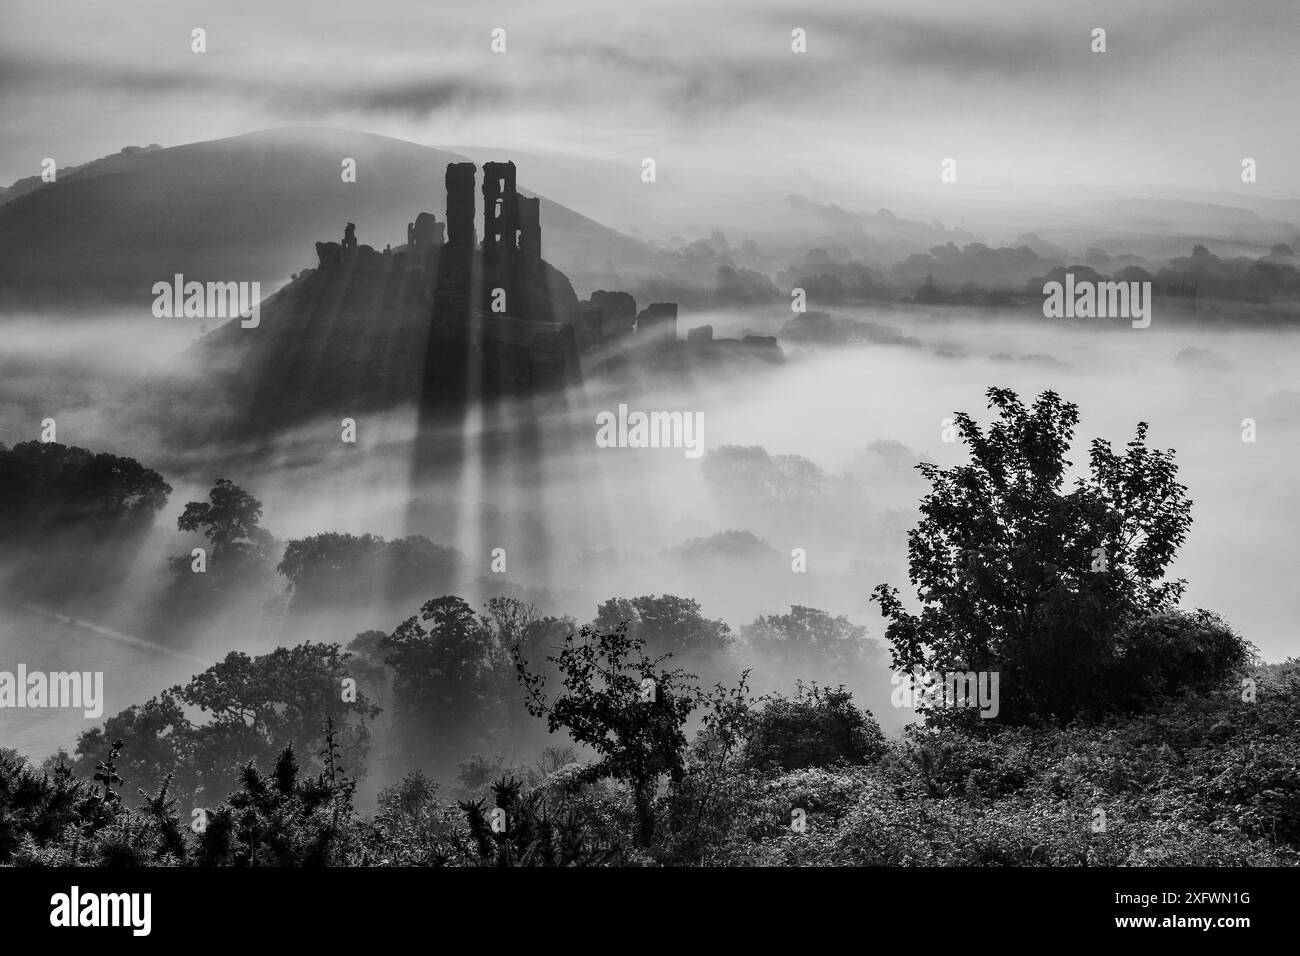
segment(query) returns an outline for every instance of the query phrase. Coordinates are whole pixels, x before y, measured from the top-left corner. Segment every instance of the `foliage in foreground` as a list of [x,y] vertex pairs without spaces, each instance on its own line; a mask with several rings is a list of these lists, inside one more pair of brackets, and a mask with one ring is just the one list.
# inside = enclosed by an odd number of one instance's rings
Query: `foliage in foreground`
[[[890,742],[844,688],[797,687],[794,697],[749,698],[746,671],[736,686],[703,690],[694,676],[665,662],[717,664],[735,643],[725,625],[704,619],[697,602],[668,595],[606,602],[589,628],[538,615],[520,602],[499,598],[482,617],[457,597],[436,598],[392,632],[360,634],[346,655],[335,645],[303,645],[253,660],[236,653],[195,679],[82,735],[75,767],[55,762],[39,772],[0,749],[0,864],[307,866],[346,865],[547,866],[608,865],[1255,865],[1300,863],[1300,662],[1252,668],[1252,647],[1215,614],[1178,608],[1183,582],[1163,578],[1190,525],[1190,506],[1170,452],[1147,448],[1145,423],[1121,455],[1100,439],[1092,443],[1087,476],[1065,487],[1077,408],[1046,391],[1030,410],[1008,389],[990,389],[1000,420],[984,432],[965,414],[955,419],[972,461],[953,469],[919,466],[933,489],[909,538],[909,570],[920,610],[911,613],[890,587],[876,589],[897,670],[997,671],[1012,693],[998,721],[922,706],[927,723]],[[584,749],[550,748],[540,768],[517,768],[481,756],[462,765],[460,800],[443,800],[435,783],[416,770],[381,794],[379,813],[365,819],[352,802],[377,707],[356,691],[353,668],[364,678],[389,675],[397,720],[409,740],[431,725],[463,730],[508,727],[513,742],[530,714]],[[870,649],[860,628],[812,609],[795,607],[742,630],[742,641],[793,667],[814,658],[859,661]],[[220,481],[209,502],[187,505],[181,530],[205,529],[216,557],[259,552],[259,501]],[[207,800],[228,779],[239,789],[183,827],[176,793]],[[304,772],[295,751],[323,723],[324,747]],[[122,796],[124,775],[159,788],[132,808]],[[183,704],[214,715],[204,725],[191,724]]]
[[[0,756],[0,863],[23,865],[371,865],[375,866],[680,865],[1297,865],[1300,861],[1300,743],[1293,731],[1300,714],[1300,660],[1255,670],[1257,698],[1249,703],[1230,690],[1170,701],[1141,716],[1059,727],[1043,724],[981,733],[957,726],[913,727],[901,741],[876,740],[871,715],[859,712],[855,722],[869,748],[850,762],[834,752],[847,704],[838,691],[752,702],[736,689],[705,696],[706,726],[681,753],[680,767],[661,777],[650,800],[653,827],[647,835],[641,812],[646,795],[625,779],[572,759],[573,751],[555,751],[549,766],[493,781],[480,799],[444,800],[438,786],[417,771],[383,792],[378,813],[365,818],[352,806],[352,781],[338,764],[336,731],[328,724],[318,773],[304,775],[291,747],[282,751],[268,771],[250,763],[239,772],[238,788],[207,816],[204,830],[179,817],[167,785],[128,801],[113,747],[89,781],[66,766],[39,772],[12,755]],[[820,707],[811,724],[827,727],[827,739],[811,743],[826,759],[794,770],[754,759],[794,707]]]
[[989,388],[986,395],[998,418],[984,430],[966,413],[954,414],[955,431],[969,451],[969,462],[946,469],[925,461],[916,467],[932,487],[920,502],[921,521],[909,533],[909,571],[920,612],[907,610],[894,587],[879,585],[872,596],[889,622],[886,630],[896,671],[998,671],[1004,687],[1016,687],[999,715],[1004,722],[1023,724],[1042,719],[1086,718],[1139,710],[1154,689],[1176,693],[1220,685],[1251,658],[1252,648],[1214,615],[1177,609],[1186,582],[1164,575],[1191,528],[1191,502],[1179,481],[1174,453],[1147,446],[1147,423],[1138,422],[1135,436],[1119,454],[1103,438],[1091,441],[1086,471],[1067,484],[1073,463],[1067,459],[1079,419],[1078,407],[1047,390],[1028,408],[1011,389]]

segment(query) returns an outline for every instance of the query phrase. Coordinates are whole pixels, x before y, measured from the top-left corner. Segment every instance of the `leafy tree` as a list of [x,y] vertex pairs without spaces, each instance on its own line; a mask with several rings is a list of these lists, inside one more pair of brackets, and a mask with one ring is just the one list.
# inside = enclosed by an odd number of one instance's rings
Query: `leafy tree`
[[763,446],[739,446],[725,445],[707,452],[703,464],[704,477],[728,496],[779,507],[792,507],[804,505],[816,499],[821,492],[826,476],[814,462],[799,455],[771,455]]
[[491,672],[492,636],[463,598],[446,596],[425,602],[419,614],[406,620],[379,644],[393,675],[396,717],[400,737],[408,753],[421,763],[436,760],[443,766],[450,766],[458,748],[476,749],[471,743],[490,736],[489,729],[499,715]]
[[625,624],[629,635],[642,641],[652,653],[670,655],[696,664],[726,652],[732,643],[730,629],[724,621],[705,619],[697,600],[664,594],[660,596],[647,595],[631,599],[612,598],[599,607],[593,626],[596,630],[611,631]]
[[887,618],[894,665],[898,670],[998,670],[1007,698],[1000,709],[1005,721],[1025,721],[1033,715],[1067,718],[1112,707],[1121,632],[1141,617],[1171,610],[1182,592],[1184,581],[1163,581],[1165,570],[1189,531],[1191,503],[1178,479],[1173,452],[1148,448],[1144,422],[1121,454],[1100,438],[1091,443],[1088,474],[1066,491],[1069,450],[1078,421],[1078,407],[1045,390],[1030,409],[1009,389],[989,388],[988,399],[1000,418],[985,431],[965,412],[955,415],[958,432],[970,451],[970,463],[945,469],[927,461],[916,466],[933,487],[920,504],[921,521],[909,534],[909,573],[922,609],[918,616],[906,611],[894,589],[881,584],[872,595]]
[[141,705],[133,705],[106,720],[103,725],[83,732],[77,740],[74,768],[84,776],[91,776],[98,755],[104,752],[110,741],[122,741],[125,756],[119,757],[121,772],[126,778],[154,788],[167,779],[169,792],[191,802],[201,780],[193,761],[194,727],[173,692],[167,691]]
[[389,601],[405,603],[419,595],[451,590],[464,564],[464,557],[456,550],[436,544],[423,535],[415,535],[393,540],[387,543],[384,566],[385,595]]
[[276,542],[273,536],[259,525],[262,509],[261,502],[227,479],[219,479],[209,493],[209,502],[188,502],[177,522],[181,531],[201,531],[210,543],[204,573],[194,573],[192,555],[188,553],[170,558],[169,564],[173,577],[159,604],[151,626],[159,638],[173,641],[195,623],[205,623],[215,611],[228,612],[235,606],[259,607],[275,593],[270,556]]
[[[22,442],[10,449],[0,443],[0,562],[14,566],[5,568],[7,583],[26,600],[54,603],[63,609],[91,616],[118,596],[138,549],[143,548],[157,512],[164,507],[172,489],[158,473],[130,459],[58,443]],[[70,580],[78,582],[75,590],[67,587]]]
[[347,607],[382,602],[403,602],[431,588],[446,588],[453,584],[461,558],[454,550],[437,546],[421,535],[392,541],[370,534],[360,535],[324,533],[288,542],[277,571],[287,579],[295,608]]
[[215,562],[227,557],[264,557],[271,542],[271,536],[259,526],[263,508],[260,501],[228,479],[218,478],[209,494],[209,502],[188,502],[178,521],[178,528],[183,531],[201,531],[212,544],[212,557]]
[[577,626],[572,619],[543,616],[535,606],[516,598],[496,597],[488,601],[480,621],[489,636],[489,674],[494,687],[494,692],[504,709],[510,758],[514,759],[535,725],[531,720],[526,702],[516,682],[515,662],[518,658],[545,668],[548,651],[558,648],[568,634]]
[[736,268],[730,265],[722,265],[717,268],[715,287],[712,298],[713,304],[717,307],[735,306],[770,302],[780,297],[780,292],[770,278],[763,272],[742,268]]
[[[271,761],[286,742],[306,746],[318,738],[320,726],[338,724],[333,733],[345,759],[363,775],[371,735],[367,722],[378,713],[358,680],[356,701],[343,700],[343,679],[354,678],[351,656],[336,645],[307,643],[254,657],[236,651],[200,674],[141,705],[133,705],[79,736],[74,767],[79,774],[91,775],[96,758],[113,739],[123,744],[117,772],[154,789],[167,779],[169,793],[190,808],[224,790],[249,760]],[[190,719],[200,714],[210,714],[210,720]]]
[[364,691],[366,697],[372,701],[378,710],[376,719],[382,721],[388,731],[392,730],[391,716],[392,682],[392,673],[384,658],[382,643],[388,636],[384,631],[370,630],[358,634],[345,648],[349,656],[349,676],[356,680],[358,689]]
[[355,701],[344,700],[343,680],[351,677],[350,656],[337,645],[306,642],[291,648],[280,648],[256,657],[232,650],[224,660],[171,691],[179,701],[213,716],[209,722],[194,726],[190,734],[193,760],[212,779],[229,780],[247,760],[269,761],[283,745],[305,746],[317,739],[322,726],[328,725],[347,762],[362,774],[371,734],[365,721],[379,712],[358,686]]
[[644,652],[645,638],[631,636],[623,623],[607,631],[584,626],[578,634],[569,631],[558,653],[548,658],[557,668],[564,691],[548,699],[544,676],[530,671],[522,658],[517,663],[518,678],[527,695],[530,714],[546,718],[551,732],[563,729],[577,742],[591,747],[600,759],[585,771],[585,779],[613,778],[630,785],[637,819],[636,842],[648,847],[655,832],[654,798],[663,776],[679,784],[685,772],[686,722],[699,703],[699,690],[681,669],[665,670],[659,666],[671,656],[666,654],[651,660]]
[[751,624],[741,628],[740,635],[752,657],[758,661],[763,669],[785,678],[794,677],[812,678],[833,675],[843,676],[859,671],[880,653],[878,645],[866,636],[866,627],[852,624],[846,616],[833,617],[823,610],[793,605],[788,614],[760,616]]
[[369,534],[360,536],[330,532],[289,541],[276,571],[288,580],[287,588],[293,593],[294,608],[340,606],[347,607],[376,600],[379,596],[377,589],[380,558],[387,542],[381,537]]
[[172,488],[154,471],[131,459],[51,442],[28,441],[7,448],[0,442],[0,542],[15,534],[79,527],[102,531],[107,527],[130,529],[145,528],[165,505]]

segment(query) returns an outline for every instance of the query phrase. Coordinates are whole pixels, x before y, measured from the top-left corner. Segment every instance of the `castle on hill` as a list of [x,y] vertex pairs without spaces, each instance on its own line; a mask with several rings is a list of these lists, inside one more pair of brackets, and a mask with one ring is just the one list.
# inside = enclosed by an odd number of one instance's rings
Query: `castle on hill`
[[[452,163],[446,168],[446,219],[423,210],[406,224],[406,243],[378,250],[359,241],[355,226],[348,222],[341,241],[316,242],[317,266],[298,273],[262,305],[262,322],[253,330],[232,321],[203,335],[193,346],[195,366],[206,370],[200,391],[182,377],[161,376],[155,387],[171,396],[157,416],[178,440],[240,440],[323,419],[337,419],[418,403],[421,424],[455,424],[468,408],[505,399],[565,402],[568,387],[604,379],[622,388],[732,370],[733,363],[767,365],[785,359],[774,337],[747,335],[741,339],[715,339],[708,324],[678,337],[676,303],[653,303],[639,311],[631,293],[599,290],[581,301],[566,275],[543,258],[542,201],[517,193],[514,163],[485,163],[481,183],[474,163]],[[483,195],[482,240],[476,220],[476,189]]]
[[[386,275],[378,295],[406,303],[406,309],[428,317],[421,402],[427,408],[462,409],[466,402],[536,394],[581,383],[584,369],[623,375],[635,367],[679,368],[741,354],[771,362],[783,357],[774,337],[748,336],[741,340],[714,339],[711,325],[690,330],[684,341],[678,337],[678,304],[658,301],[639,311],[631,293],[600,290],[580,301],[566,275],[544,260],[540,198],[519,194],[514,162],[485,162],[480,183],[478,166],[468,162],[447,164],[445,220],[424,210],[406,225],[406,244],[379,252],[357,241],[353,225],[348,223],[342,242],[316,242],[319,269],[327,282],[345,275],[349,287],[357,276],[379,269]],[[476,226],[476,189],[482,198],[481,241]]]

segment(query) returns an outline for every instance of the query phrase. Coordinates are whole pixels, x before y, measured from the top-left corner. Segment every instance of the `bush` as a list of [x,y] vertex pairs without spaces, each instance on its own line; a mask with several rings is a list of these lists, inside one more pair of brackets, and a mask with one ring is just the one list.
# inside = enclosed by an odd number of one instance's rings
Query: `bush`
[[1218,616],[1205,610],[1190,613],[1175,609],[1138,618],[1121,631],[1117,643],[1118,657],[1113,676],[1117,703],[1129,711],[1142,711],[1155,699],[1186,694],[1205,694],[1221,688],[1249,662],[1254,649]]
[[744,763],[755,768],[775,767],[785,770],[794,770],[806,767],[826,767],[838,764],[867,764],[878,758],[884,750],[884,737],[873,715],[853,706],[851,693],[843,687],[825,688],[798,682],[794,697],[776,695],[765,698],[766,704],[755,715],[743,749]]

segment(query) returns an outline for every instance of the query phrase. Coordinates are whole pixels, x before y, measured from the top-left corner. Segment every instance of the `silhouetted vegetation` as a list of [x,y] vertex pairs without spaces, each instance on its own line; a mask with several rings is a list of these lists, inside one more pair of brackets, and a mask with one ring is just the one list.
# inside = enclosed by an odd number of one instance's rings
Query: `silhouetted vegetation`
[[828,688],[798,684],[793,698],[775,694],[766,699],[765,706],[754,714],[748,726],[743,754],[746,764],[758,768],[778,768],[787,772],[805,768],[870,763],[884,752],[884,737],[871,715],[854,707],[851,695],[843,687]]
[[[736,634],[690,599],[669,594],[607,599],[585,627],[510,596],[488,599],[480,614],[454,593],[431,599],[391,631],[366,630],[347,644],[305,642],[257,656],[234,652],[189,680],[109,718],[37,768],[13,750],[0,750],[0,865],[403,866],[772,865],[1295,865],[1300,863],[1300,661],[1260,665],[1251,646],[1215,613],[1178,607],[1185,583],[1164,574],[1190,531],[1191,506],[1171,452],[1148,447],[1143,422],[1121,453],[1096,439],[1081,471],[1068,460],[1079,410],[1049,390],[1027,408],[1011,390],[988,390],[998,420],[983,429],[966,413],[953,418],[970,460],[954,467],[917,466],[930,485],[908,544],[916,611],[885,585],[876,590],[896,671],[995,672],[1002,676],[998,717],[927,701],[900,738],[889,738],[843,685],[802,682],[863,667],[880,652],[863,627],[814,607],[758,617]],[[403,594],[425,569],[451,568],[455,555],[424,540],[324,534],[292,542],[278,568],[305,607],[328,608],[398,580]],[[260,528],[261,503],[231,481],[219,480],[206,502],[189,502],[178,524],[207,538],[214,564],[268,566],[271,536]],[[733,449],[713,462],[713,480],[798,496],[802,460]],[[124,492],[104,507],[119,517],[160,509],[166,493],[141,475],[112,487],[154,489],[132,505]],[[793,684],[793,692],[750,697],[748,657]],[[358,784],[374,773],[376,737],[386,751],[372,813],[358,809]],[[722,677],[709,687],[685,667]]]
[[134,530],[147,525],[165,505],[172,490],[158,473],[131,459],[51,442],[27,441],[8,448],[0,442],[0,541],[8,541],[11,536],[29,536],[36,532],[46,535],[66,529],[90,530],[98,533]]
[[[1250,671],[1258,696],[1247,703],[1235,688],[1160,702],[1142,716],[1058,727],[1010,727],[990,736],[957,726],[912,728],[901,740],[883,741],[868,733],[870,761],[852,756],[864,738],[843,732],[843,715],[861,731],[873,723],[839,694],[804,695],[804,707],[825,709],[828,720],[806,724],[786,701],[755,722],[744,696],[726,692],[708,698],[709,723],[687,747],[676,720],[684,699],[654,715],[640,699],[639,662],[620,673],[631,699],[607,690],[568,696],[563,718],[596,731],[601,721],[626,730],[596,763],[575,762],[491,783],[485,796],[446,801],[429,778],[414,772],[384,792],[377,813],[364,817],[353,805],[354,779],[339,760],[333,727],[326,721],[317,772],[304,774],[293,747],[232,773],[233,793],[186,821],[165,779],[133,802],[115,795],[138,781],[126,776],[127,742],[107,747],[93,782],[66,765],[40,772],[11,755],[0,756],[0,863],[26,865],[545,865],[654,864],[767,865],[1300,865],[1300,743],[1292,731],[1300,712],[1300,660]],[[772,742],[804,766],[755,768],[752,755],[772,752]],[[632,646],[607,634],[604,646],[618,654]],[[839,756],[823,745],[838,740],[856,740]],[[647,784],[650,773],[671,773],[652,793]],[[792,812],[804,810],[805,831],[791,829]],[[824,755],[808,762],[802,746]]]
[[28,599],[64,593],[68,579],[78,580],[83,597],[111,590],[119,581],[127,563],[123,559],[139,543],[173,490],[159,474],[132,459],[52,442],[27,441],[9,448],[0,442],[0,543],[8,553],[25,559],[7,583]]
[[439,546],[421,535],[390,541],[371,534],[360,535],[323,533],[288,542],[276,571],[287,579],[294,610],[346,607],[377,598],[391,604],[405,604],[431,591],[451,591],[462,560],[454,550]]
[[1114,709],[1139,708],[1159,694],[1221,685],[1247,662],[1251,648],[1218,619],[1175,612],[1186,582],[1164,580],[1164,572],[1189,531],[1191,503],[1177,477],[1173,453],[1147,447],[1145,422],[1121,455],[1100,439],[1091,443],[1088,472],[1066,490],[1068,459],[1079,409],[1048,390],[1028,409],[1010,390],[991,388],[987,397],[1000,418],[985,431],[965,412],[953,416],[957,433],[970,450],[970,463],[946,469],[929,462],[916,466],[933,487],[921,503],[921,523],[909,533],[909,574],[917,590],[920,614],[907,611],[893,588],[882,585],[873,594],[886,617],[895,668],[900,671],[998,672],[1007,692],[1000,719],[1011,722],[1098,715]]
[[191,622],[233,602],[251,602],[267,594],[273,555],[277,545],[273,536],[261,526],[262,502],[229,479],[218,478],[209,493],[209,501],[189,501],[176,522],[179,531],[201,534],[208,544],[169,559],[172,578],[160,602],[155,628],[161,635],[177,625]]

